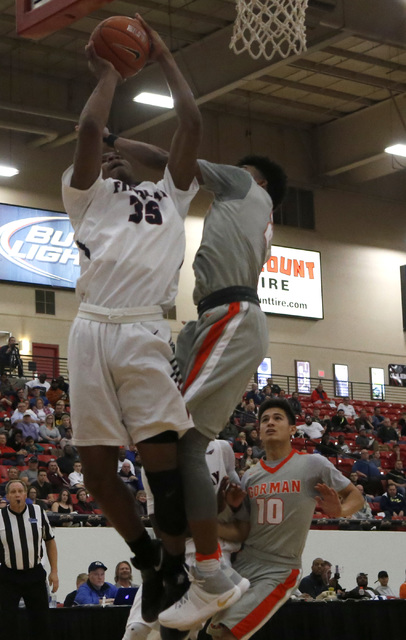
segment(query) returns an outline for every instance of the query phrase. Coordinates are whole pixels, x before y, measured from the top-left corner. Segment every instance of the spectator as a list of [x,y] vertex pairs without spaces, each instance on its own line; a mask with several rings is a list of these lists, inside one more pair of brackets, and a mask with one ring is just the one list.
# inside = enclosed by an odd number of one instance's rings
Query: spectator
[[17,369],[19,379],[23,377],[23,364],[20,355],[19,351],[18,344],[15,337],[11,336],[10,335],[7,345],[2,346],[0,349],[0,374],[3,374],[6,367],[11,372]]
[[241,431],[235,441],[233,445],[233,449],[235,453],[245,453],[246,449],[248,448],[248,443],[246,439],[246,435],[245,432]]
[[130,464],[130,468],[132,475],[136,475],[135,473],[135,469],[133,464],[130,460],[126,458],[126,451],[124,447],[120,447],[119,449],[118,456],[118,465],[117,472],[119,473],[121,469],[124,462],[128,462]]
[[376,587],[375,590],[378,594],[388,597],[395,598],[396,596],[388,585],[389,577],[387,571],[383,570],[379,572],[377,578],[378,578],[376,582],[379,582],[379,586]]
[[387,458],[390,467],[394,468],[396,460],[401,460],[400,452],[400,448],[399,444],[393,444],[392,446],[392,450],[389,454]]
[[324,427],[324,421],[321,417],[320,411],[320,407],[318,406],[313,408],[313,421],[323,425]]
[[323,403],[324,404],[328,404],[330,403],[330,399],[328,398],[327,393],[323,390],[323,386],[321,382],[318,385],[313,391],[311,395],[310,399],[313,404],[317,403],[319,404]]
[[400,434],[403,438],[404,437],[406,436],[406,412],[404,412],[403,411],[402,416],[398,421],[398,427],[400,430]]
[[4,416],[0,421],[0,425],[2,424],[1,428],[0,429],[0,433],[6,435],[7,440],[9,436],[9,432],[11,428],[11,421],[9,417],[8,416]]
[[58,401],[65,398],[64,392],[60,389],[58,381],[56,378],[51,380],[50,388],[46,391],[46,396],[50,404],[55,408]]
[[34,406],[32,406],[32,410],[36,416],[37,420],[40,425],[44,423],[48,415],[52,415],[54,411],[52,407],[45,405],[42,397],[36,398]]
[[361,509],[360,509],[351,516],[351,519],[357,519],[361,520],[368,519],[372,518],[372,511],[370,506],[366,498],[363,485],[361,484],[357,484],[356,487],[362,495],[364,500],[364,504]]
[[359,417],[355,419],[354,424],[357,431],[360,431],[363,427],[367,434],[371,435],[375,433],[374,427],[369,417],[368,417],[366,409],[361,409]]
[[350,399],[347,395],[338,406],[338,410],[342,409],[346,418],[354,419],[357,418],[357,415],[354,408],[350,403]]
[[346,433],[351,431],[351,429],[346,417],[345,417],[343,409],[338,409],[336,414],[331,417],[331,427],[332,431],[337,432],[342,432]]
[[25,439],[24,447],[26,451],[26,453],[32,455],[37,456],[38,454],[42,454],[44,453],[44,449],[39,443],[35,443],[33,438],[31,436],[27,436]]
[[361,450],[360,459],[356,461],[352,468],[352,471],[357,473],[358,477],[358,482],[362,484],[369,493],[378,494],[382,493],[381,475],[376,465],[369,460],[369,453],[367,449]]
[[349,480],[356,486],[359,482],[358,474],[356,472],[352,471],[349,475]]
[[67,476],[74,471],[74,462],[78,460],[78,456],[72,445],[66,444],[63,450],[64,455],[57,459],[57,463],[61,472]]
[[372,446],[374,441],[373,439],[368,437],[364,428],[361,428],[355,440],[357,447],[366,449],[371,447]]
[[116,565],[115,572],[114,580],[116,588],[129,588],[138,586],[131,580],[133,579],[131,565],[126,561],[121,561]]
[[248,468],[256,464],[257,460],[253,456],[253,451],[252,447],[248,446],[241,460],[241,466],[245,468]]
[[22,455],[26,455],[27,453],[22,435],[21,429],[12,429],[10,433],[9,437],[7,441],[7,446],[9,446],[16,450],[16,451]]
[[[44,404],[44,406],[49,406],[49,402],[45,395],[41,395],[41,391],[40,388],[34,388],[32,391],[32,396],[29,400],[29,408],[33,409],[35,405],[38,398],[42,398],[42,400]],[[20,398],[21,401],[26,400],[28,400],[24,397]],[[26,393],[26,391],[22,393]]]
[[398,492],[402,493],[404,497],[406,493],[406,477],[403,468],[403,464],[402,460],[396,460],[394,469],[393,469],[387,473],[386,478],[387,481],[391,481],[397,488]]
[[31,436],[35,442],[39,442],[40,433],[38,424],[34,423],[32,420],[31,411],[26,411],[23,416],[22,421],[17,422],[15,426],[17,429],[21,430],[22,437],[25,438]]
[[347,591],[344,595],[345,598],[355,598],[353,599],[370,598],[368,599],[374,598],[377,594],[374,589],[368,586],[368,574],[362,572],[357,575],[356,579],[357,583],[357,587],[356,587],[350,591]]
[[11,447],[7,445],[7,438],[5,434],[0,434],[0,458],[6,459],[12,464],[24,465],[24,456],[17,454],[16,450]]
[[80,488],[84,488],[84,480],[82,470],[82,463],[79,461],[75,461],[73,465],[73,472],[69,474],[69,480],[71,488],[75,488],[76,489]]
[[48,510],[48,505],[46,501],[39,499],[38,498],[38,492],[36,487],[34,486],[30,486],[29,488],[28,486],[27,501],[26,499],[27,504],[35,504],[39,505],[42,509],[47,510]]
[[251,424],[255,424],[257,421],[257,408],[255,404],[253,399],[249,399],[247,403],[245,409],[240,418],[240,425],[243,426]]
[[325,431],[325,427],[319,424],[318,422],[314,422],[311,415],[307,414],[305,417],[305,423],[300,426],[300,430],[302,430],[308,438],[313,439],[319,439],[323,435]]
[[384,419],[384,418],[381,414],[381,409],[379,406],[375,406],[377,407],[374,407],[374,412],[371,421],[373,426],[376,431]]
[[382,471],[380,454],[380,452],[379,450],[375,450],[372,455],[370,459],[370,462],[376,466],[381,473]]
[[72,427],[67,427],[65,431],[65,435],[61,440],[59,444],[60,448],[63,450],[66,445],[67,444],[71,445],[72,447],[75,451],[76,453],[76,448],[72,445],[72,441],[73,435]]
[[79,587],[74,603],[78,605],[87,605],[91,604],[98,605],[103,603],[103,598],[106,598],[105,603],[113,603],[117,592],[117,587],[105,581],[105,572],[107,568],[101,561],[95,561],[90,564],[88,570],[88,578],[86,582]]
[[62,516],[70,516],[69,519],[65,519],[61,518],[57,526],[61,526],[68,527],[72,525],[72,519],[71,514],[73,510],[72,499],[69,490],[65,488],[61,490],[55,502],[51,505],[51,512],[60,514]]
[[345,436],[343,434],[339,434],[337,442],[338,453],[344,457],[351,454],[351,450],[349,446],[346,442],[345,440]]
[[28,462],[28,469],[21,471],[20,475],[20,479],[25,481],[27,485],[31,485],[38,480],[38,459],[36,456],[32,456]]
[[59,428],[62,424],[63,418],[67,412],[65,406],[65,401],[61,399],[56,402],[54,414],[55,421],[55,425]]
[[49,502],[49,496],[52,492],[52,485],[48,482],[47,475],[47,471],[44,469],[39,469],[38,473],[37,480],[33,482],[31,486],[36,487],[38,494],[38,498],[45,500]]
[[6,481],[0,484],[0,495],[3,496],[5,495],[6,486],[9,481],[12,480],[19,480],[19,478],[20,472],[18,468],[13,466],[9,466],[7,470],[7,477]]
[[139,490],[136,494],[136,510],[139,516],[144,522],[149,519],[148,515],[147,502],[147,495],[145,490]]
[[26,388],[29,394],[37,387],[40,391],[41,396],[45,396],[51,385],[47,381],[47,376],[45,373],[41,373],[37,378],[26,383]]
[[292,408],[292,409],[296,416],[300,416],[302,413],[302,407],[300,402],[299,397],[297,392],[293,392],[291,398],[288,398],[288,402]]
[[381,442],[385,443],[393,441],[398,441],[399,437],[398,433],[393,427],[389,418],[384,418],[382,422],[377,431],[377,437]]
[[67,413],[63,413],[61,417],[59,422],[58,429],[62,438],[66,437],[66,432],[67,428],[72,430],[71,418],[69,414]]
[[302,594],[306,594],[314,599],[321,593],[326,589],[326,585],[323,579],[323,575],[324,561],[322,558],[317,558],[313,560],[311,568],[311,573],[303,578],[302,579],[299,585],[299,590]]
[[125,460],[122,465],[120,470],[118,474],[123,481],[136,491],[138,490],[138,480],[135,474],[131,472],[131,464],[129,460]]
[[22,400],[24,401],[19,402],[16,409],[15,410],[12,414],[11,417],[11,421],[12,425],[13,425],[23,420],[24,413],[29,412],[32,418],[36,421],[37,421],[37,417],[34,412],[34,411],[27,409],[27,404],[26,400]]
[[54,414],[48,414],[45,419],[45,423],[39,427],[39,432],[41,436],[43,442],[55,446],[61,441],[61,436],[59,431],[55,424]]
[[333,441],[328,433],[324,433],[321,438],[320,443],[316,444],[316,450],[322,455],[326,457],[338,456],[339,452],[339,448]]
[[395,484],[390,484],[387,489],[387,493],[381,496],[380,503],[381,511],[385,512],[385,516],[390,519],[395,515],[404,517],[406,510],[406,504],[404,496],[398,491]]
[[[278,396],[279,394],[281,389],[278,384],[274,383],[273,382],[271,377],[268,377],[266,386],[269,386],[271,393],[272,396]],[[265,387],[264,388],[262,391],[264,391]]]
[[263,402],[264,398],[264,394],[259,391],[258,389],[258,385],[254,383],[251,385],[251,389],[245,396],[246,401],[253,400],[255,406],[258,406]]
[[81,515],[89,515],[88,519],[84,522],[84,526],[91,527],[100,526],[102,523],[102,519],[100,515],[96,514],[95,509],[95,505],[89,498],[85,488],[79,488],[76,494],[77,500],[75,507],[76,512]]
[[65,382],[64,376],[60,375],[56,378],[59,388],[63,391],[66,396],[68,396],[69,392],[69,384]]
[[247,441],[250,447],[260,447],[261,449],[261,442],[260,438],[258,434],[258,430],[254,427],[247,435]]
[[74,605],[74,601],[77,594],[77,591],[82,584],[86,583],[86,582],[88,578],[88,574],[86,573],[81,573],[77,576],[76,583],[76,590],[67,594],[63,606],[66,607],[71,607]]
[[52,493],[58,493],[65,487],[69,487],[70,483],[62,473],[59,468],[56,460],[50,460],[48,463],[47,474],[47,478],[52,487]]
[[286,391],[284,389],[280,389],[280,391],[278,395],[279,398],[283,399],[287,399],[286,396]]

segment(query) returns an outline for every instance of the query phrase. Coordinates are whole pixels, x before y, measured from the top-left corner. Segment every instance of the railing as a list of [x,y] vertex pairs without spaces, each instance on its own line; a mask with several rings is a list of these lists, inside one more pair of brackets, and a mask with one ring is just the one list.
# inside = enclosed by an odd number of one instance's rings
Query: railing
[[31,379],[31,377],[35,377],[41,373],[46,373],[48,378],[51,379],[61,375],[67,380],[69,376],[68,371],[67,358],[55,358],[48,356],[42,356],[20,355],[23,362],[24,374],[25,377]]
[[[363,401],[379,401],[382,399],[373,394],[373,387],[371,383],[363,382],[348,381],[348,393],[340,395],[336,385],[341,384],[337,380],[331,379],[309,378],[310,384],[310,393],[321,381],[324,390],[327,394],[329,398],[342,397],[347,394],[351,399]],[[272,374],[272,382],[279,385],[288,394],[298,391],[298,377],[279,374]],[[384,385],[382,391],[386,402],[406,403],[406,387],[399,387]],[[307,395],[300,391],[299,391],[300,395]]]

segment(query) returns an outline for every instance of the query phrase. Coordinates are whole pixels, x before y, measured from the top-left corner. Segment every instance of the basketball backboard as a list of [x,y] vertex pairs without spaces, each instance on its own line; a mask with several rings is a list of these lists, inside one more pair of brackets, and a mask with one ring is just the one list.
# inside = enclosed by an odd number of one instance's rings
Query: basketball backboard
[[89,14],[112,0],[16,0],[16,31],[19,36],[31,39],[40,39],[67,26],[72,23]]

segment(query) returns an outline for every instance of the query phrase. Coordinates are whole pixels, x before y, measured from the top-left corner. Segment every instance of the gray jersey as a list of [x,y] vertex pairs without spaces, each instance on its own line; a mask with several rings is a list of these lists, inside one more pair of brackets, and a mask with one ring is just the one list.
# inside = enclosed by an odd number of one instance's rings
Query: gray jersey
[[203,186],[214,193],[214,200],[211,208],[206,216],[201,244],[197,252],[193,265],[196,281],[193,297],[195,304],[214,291],[232,286],[245,286],[257,289],[259,275],[269,255],[270,243],[272,236],[272,200],[267,191],[258,185],[247,171],[238,167],[214,164],[203,160],[197,160],[204,181]]
[[245,544],[243,554],[247,553],[260,561],[282,564],[286,566],[300,567],[302,554],[315,507],[315,498],[318,494],[315,488],[316,483],[324,483],[338,491],[345,489],[350,483],[327,459],[320,455],[301,454],[294,450],[283,460],[272,462],[261,461],[245,473],[241,486],[248,492],[243,507],[237,514],[238,519],[250,522],[250,532]]

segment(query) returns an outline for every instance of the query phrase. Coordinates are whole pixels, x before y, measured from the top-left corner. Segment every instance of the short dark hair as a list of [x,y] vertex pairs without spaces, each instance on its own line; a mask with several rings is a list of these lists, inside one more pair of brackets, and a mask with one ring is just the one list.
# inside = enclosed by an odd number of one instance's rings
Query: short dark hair
[[259,408],[258,415],[258,422],[260,423],[262,415],[266,410],[273,408],[277,408],[282,409],[285,413],[288,419],[289,425],[296,425],[296,418],[294,413],[290,405],[286,400],[278,398],[270,398],[262,403]]
[[272,199],[274,208],[275,209],[280,205],[286,195],[287,185],[287,177],[282,167],[265,156],[257,155],[246,155],[237,162],[237,166],[253,166],[262,174],[263,178],[267,180],[267,187],[266,189]]

